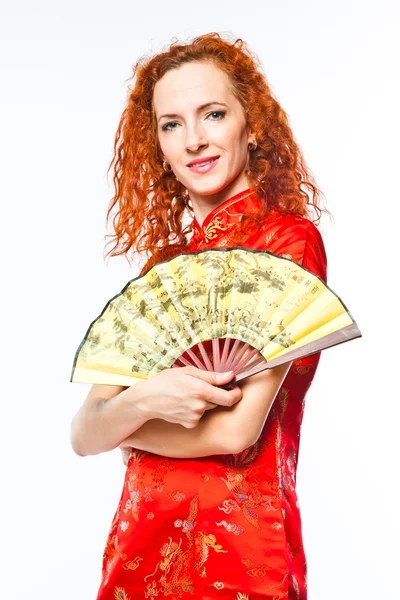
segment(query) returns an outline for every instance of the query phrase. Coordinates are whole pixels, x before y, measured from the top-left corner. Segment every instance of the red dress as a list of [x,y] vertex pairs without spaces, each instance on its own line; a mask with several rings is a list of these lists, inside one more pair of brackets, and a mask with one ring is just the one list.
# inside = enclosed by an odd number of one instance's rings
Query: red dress
[[[296,478],[300,433],[306,393],[314,377],[320,357],[319,353],[293,362],[273,404],[260,437],[253,446],[236,455],[217,455],[191,459],[173,459],[134,449],[128,462],[122,494],[109,532],[103,559],[102,580],[97,600],[138,600],[144,598],[154,598],[218,600],[307,600],[307,566],[302,540],[301,520],[296,490]],[[283,216],[271,210],[262,227],[247,237],[237,232],[237,224],[242,214],[254,211],[260,202],[250,188],[228,199],[210,213],[201,227],[194,219],[194,232],[188,252],[214,247],[240,246],[267,250],[294,260],[326,281],[326,255],[321,234],[312,222],[300,215]]]

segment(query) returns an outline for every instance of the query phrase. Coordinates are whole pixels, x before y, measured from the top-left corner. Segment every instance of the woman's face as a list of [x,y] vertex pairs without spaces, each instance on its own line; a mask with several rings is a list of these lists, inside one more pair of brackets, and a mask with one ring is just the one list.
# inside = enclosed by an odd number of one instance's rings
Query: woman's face
[[[170,164],[176,177],[188,191],[189,195],[195,206],[201,207],[218,205],[227,198],[246,189],[250,185],[244,172],[249,158],[248,142],[255,138],[248,131],[243,107],[233,94],[229,78],[224,71],[209,63],[191,62],[169,71],[155,84],[153,99],[158,137],[164,159]],[[202,160],[211,162],[201,164]],[[197,164],[191,165],[194,160]]]

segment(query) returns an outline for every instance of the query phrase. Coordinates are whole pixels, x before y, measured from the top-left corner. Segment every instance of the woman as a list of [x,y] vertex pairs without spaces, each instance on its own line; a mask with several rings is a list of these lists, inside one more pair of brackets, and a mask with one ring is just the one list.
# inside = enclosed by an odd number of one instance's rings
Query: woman
[[[314,377],[321,353],[260,373],[224,390],[220,386],[232,380],[232,374],[207,373],[193,367],[171,368],[130,388],[94,385],[72,424],[72,445],[80,456],[121,448],[127,468],[122,495],[111,526],[104,553],[102,580],[97,600],[113,599],[126,600],[167,596],[174,598],[273,600],[307,599],[306,562],[302,541],[301,522],[295,486],[300,430],[306,393]],[[116,206],[114,254],[147,251],[150,256],[142,271],[181,252],[233,246],[267,250],[296,261],[326,281],[326,256],[321,234],[310,217],[310,207],[322,212],[318,205],[319,192],[305,166],[305,162],[291,132],[286,115],[272,94],[257,62],[241,39],[231,44],[214,33],[199,37],[187,44],[172,44],[168,51],[139,61],[134,70],[135,80],[116,135],[113,159],[115,194],[107,216]],[[194,217],[184,229],[184,214]],[[312,194],[312,202],[302,188],[303,184]]]

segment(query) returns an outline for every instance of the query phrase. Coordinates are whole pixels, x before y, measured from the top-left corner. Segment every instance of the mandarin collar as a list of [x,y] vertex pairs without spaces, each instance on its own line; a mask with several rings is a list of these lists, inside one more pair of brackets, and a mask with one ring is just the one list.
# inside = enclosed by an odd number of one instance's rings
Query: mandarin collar
[[257,210],[261,204],[256,195],[254,186],[238,193],[224,201],[213,209],[206,217],[200,226],[195,216],[193,220],[193,235],[192,242],[196,242],[204,239],[207,243],[218,236],[220,232],[224,231],[231,226],[236,224],[244,213],[251,213]]

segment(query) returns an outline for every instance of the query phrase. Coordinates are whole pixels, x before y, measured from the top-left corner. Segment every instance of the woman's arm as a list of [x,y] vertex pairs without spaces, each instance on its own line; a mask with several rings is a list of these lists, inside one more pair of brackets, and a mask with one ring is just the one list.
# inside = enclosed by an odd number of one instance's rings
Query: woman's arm
[[128,450],[131,447],[173,458],[194,458],[218,454],[226,454],[237,453],[254,444],[259,437],[275,398],[292,362],[260,372],[238,383],[243,395],[242,400],[231,407],[219,407],[205,413],[195,429],[186,429],[181,426],[158,419],[148,421],[123,441],[120,445],[126,465]]
[[71,443],[74,450],[78,455],[83,456],[109,451],[117,447],[131,434],[150,420],[163,420],[184,430],[196,427],[204,412],[214,408],[218,405],[230,406],[242,399],[242,393],[238,385],[229,391],[218,387],[231,381],[233,375],[204,371],[191,366],[172,369],[166,369],[147,380],[143,380],[128,388],[103,385],[93,385],[85,401],[73,419],[71,425]]
[[130,388],[104,385],[93,385],[81,407],[72,419],[70,435],[72,448],[78,456],[85,456],[111,450],[119,445],[120,441],[147,422],[145,416],[138,407],[141,396],[141,382]]

